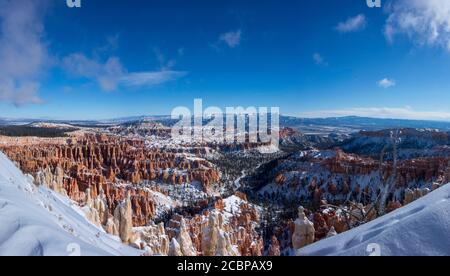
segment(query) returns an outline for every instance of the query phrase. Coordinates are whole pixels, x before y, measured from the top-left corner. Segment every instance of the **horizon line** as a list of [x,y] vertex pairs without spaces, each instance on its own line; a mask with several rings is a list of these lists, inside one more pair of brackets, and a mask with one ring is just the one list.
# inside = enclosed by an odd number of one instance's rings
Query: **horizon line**
[[[39,118],[27,117],[0,117],[0,121],[18,121],[41,122],[61,122],[59,123],[68,122],[99,122],[112,121],[127,120],[131,121],[140,118],[144,119],[147,118],[166,118],[170,119],[171,115],[133,115],[129,116],[123,116],[114,118],[90,119],[79,119],[59,118],[43,117]],[[302,116],[286,114],[280,114],[280,117],[300,119],[316,120],[333,119],[357,118],[361,119],[382,120],[389,120],[412,121],[426,122],[443,123],[450,123],[450,118],[449,120],[441,119],[443,120],[433,119],[416,118],[384,117],[363,116],[351,115],[327,116]]]

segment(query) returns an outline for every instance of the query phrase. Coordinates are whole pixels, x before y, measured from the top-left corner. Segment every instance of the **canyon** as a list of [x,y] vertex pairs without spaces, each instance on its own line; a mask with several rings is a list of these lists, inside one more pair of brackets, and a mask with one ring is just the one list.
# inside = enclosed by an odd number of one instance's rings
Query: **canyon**
[[[205,142],[188,144],[170,139],[170,128],[158,123],[144,123],[99,128],[79,127],[64,137],[47,138],[29,137],[0,137],[0,148],[23,172],[33,177],[35,185],[45,187],[69,199],[80,208],[89,221],[107,234],[118,237],[121,241],[148,256],[160,255],[167,256],[273,256],[288,255],[312,243],[333,237],[379,218],[378,198],[385,185],[392,184],[385,207],[386,212],[390,213],[427,195],[450,181],[449,156],[439,149],[448,145],[446,133],[409,130],[402,130],[404,144],[399,145],[399,160],[394,162],[389,152],[384,160],[375,158],[383,144],[389,143],[389,131],[363,132],[341,138],[305,135],[292,128],[284,128],[280,130],[281,150],[274,155],[266,152],[267,143],[220,144]],[[38,127],[52,128],[56,125],[39,125]]]

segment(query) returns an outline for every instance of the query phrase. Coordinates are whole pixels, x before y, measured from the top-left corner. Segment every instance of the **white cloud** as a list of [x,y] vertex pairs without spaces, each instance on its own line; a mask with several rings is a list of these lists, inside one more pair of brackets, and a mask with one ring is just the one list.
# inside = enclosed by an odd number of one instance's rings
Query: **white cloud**
[[399,0],[392,3],[388,8],[389,16],[387,20],[384,32],[387,40],[393,42],[396,36],[400,34],[404,34],[412,41],[416,44],[422,46],[426,45],[440,47],[450,51],[450,1],[444,0]]
[[157,72],[150,72],[132,73],[124,75],[120,80],[123,85],[133,87],[148,86],[161,84],[181,78],[187,75],[187,72],[175,71],[159,71]]
[[225,33],[221,34],[219,38],[219,42],[222,42],[229,46],[231,48],[235,48],[240,45],[241,41],[242,33],[241,29],[236,31],[232,31]]
[[379,87],[387,89],[387,88],[394,87],[396,85],[396,81],[393,79],[385,78],[377,82]]
[[11,103],[17,106],[28,104],[37,104],[43,101],[38,95],[42,74],[49,61],[49,57],[46,45],[43,39],[44,35],[43,16],[47,5],[47,1],[18,0],[0,0],[0,101]]
[[313,55],[313,59],[316,64],[317,65],[324,66],[328,66],[328,63],[326,62],[324,57],[319,53],[314,53]]
[[338,32],[344,33],[355,32],[363,30],[366,26],[367,25],[367,21],[365,15],[361,14],[357,15],[357,16],[349,18],[344,22],[339,23],[335,28]]
[[185,72],[161,69],[160,71],[148,72],[128,72],[123,66],[118,57],[110,57],[105,63],[89,58],[82,54],[78,53],[64,58],[63,63],[63,68],[74,76],[85,78],[96,81],[103,91],[110,92],[117,90],[120,86],[127,87],[142,87],[162,84],[171,81],[184,77],[187,73]]
[[410,107],[397,108],[379,107],[374,107],[370,108],[354,108],[338,110],[330,110],[320,111],[304,112],[299,114],[300,117],[311,118],[339,117],[346,116],[357,116],[361,117],[382,118],[400,119],[425,120],[450,121],[450,112],[430,111],[419,111],[415,110]]

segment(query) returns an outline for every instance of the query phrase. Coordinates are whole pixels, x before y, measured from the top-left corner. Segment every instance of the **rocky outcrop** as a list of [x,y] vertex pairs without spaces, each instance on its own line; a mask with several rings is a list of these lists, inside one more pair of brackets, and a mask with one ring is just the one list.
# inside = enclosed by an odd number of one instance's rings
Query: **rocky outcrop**
[[67,143],[56,145],[52,143],[40,145],[12,146],[2,146],[0,149],[6,153],[10,158],[19,163],[21,168],[27,173],[35,173],[48,167],[56,169],[58,167],[69,176],[78,180],[78,185],[85,187],[93,183],[102,183],[113,182],[117,179],[135,184],[139,183],[145,180],[160,180],[172,184],[183,184],[198,181],[207,189],[209,185],[219,181],[219,174],[208,161],[199,159],[190,160],[175,152],[169,150],[151,149],[145,146],[144,140],[120,138],[116,136],[96,135],[87,134],[84,138],[76,141],[69,139]]
[[238,256],[237,252],[231,243],[230,239],[228,234],[222,231],[220,233],[219,231],[218,242],[217,247],[215,255],[218,256]]
[[239,194],[239,198],[242,199],[242,203],[233,215],[227,214],[227,219],[224,218],[224,201],[219,199],[221,203],[211,205],[219,207],[218,209],[208,210],[204,210],[203,213],[187,218],[180,215],[173,215],[166,227],[167,236],[171,239],[175,237],[184,256],[191,256],[196,254],[207,256],[214,256],[218,255],[225,256],[262,256],[264,252],[264,242],[260,235],[256,229],[260,222],[258,213],[254,207],[242,198],[246,198],[245,194]]
[[57,167],[55,168],[53,173],[50,167],[47,167],[37,172],[35,176],[35,184],[39,186],[42,185],[62,195],[67,195],[67,191],[64,188],[64,172],[61,168]]
[[431,192],[431,190],[427,188],[420,189],[418,188],[416,189],[406,189],[405,192],[404,203],[405,205],[413,202],[425,196]]
[[203,230],[201,243],[202,241],[202,252],[204,256],[215,256],[218,244],[219,237],[220,231],[219,223],[219,219],[217,215],[213,213],[211,213],[209,217],[208,224]]
[[295,224],[295,229],[292,238],[293,249],[297,250],[308,245],[313,243],[315,240],[315,232],[314,225],[306,216],[304,212],[304,208],[300,207],[298,211],[298,215],[299,215],[298,219],[294,222]]
[[108,233],[112,234],[116,232],[113,226],[111,229],[111,225],[107,226],[110,215],[106,198],[103,189],[100,189],[100,194],[94,198],[92,191],[88,188],[85,192],[85,198],[84,200],[85,204],[82,208],[88,220],[94,224],[100,227],[105,226],[105,230],[106,229],[110,228]]
[[119,236],[124,243],[131,243],[134,241],[133,232],[132,216],[131,197],[129,192],[128,194],[124,202],[123,202],[117,206],[114,212],[114,220],[119,233]]
[[181,250],[181,248],[179,244],[175,238],[174,237],[171,241],[169,248],[169,256],[183,256],[183,254]]
[[107,221],[105,225],[104,224],[104,229],[107,233],[115,236],[119,236],[119,230],[113,216],[109,216]]
[[183,218],[180,223],[180,228],[179,233],[177,239],[178,244],[179,244],[182,255],[183,256],[197,256],[197,251],[192,242],[192,241],[188,227],[187,227],[185,219]]
[[[432,156],[400,160],[397,165],[395,178],[391,180],[393,170],[393,162],[388,159],[381,166],[379,160],[346,153],[339,149],[319,151],[312,150],[293,155],[278,161],[276,167],[270,172],[271,180],[270,187],[273,192],[264,194],[268,200],[277,201],[291,200],[292,194],[298,196],[297,200],[313,202],[316,208],[320,206],[320,201],[325,200],[335,205],[339,205],[346,201],[350,201],[367,205],[371,204],[373,199],[378,197],[381,189],[388,181],[393,181],[393,188],[388,197],[404,205],[403,195],[406,189],[413,187],[423,189],[423,188],[438,187],[433,183],[444,183],[450,174],[449,157],[436,157]],[[410,202],[412,198],[407,198],[406,203]]]
[[386,212],[389,213],[401,208],[402,207],[404,206],[398,201],[391,201],[389,202],[388,203],[386,207]]
[[141,242],[141,249],[146,251],[146,255],[153,256],[165,256],[169,255],[170,245],[171,241],[166,233],[163,223],[156,225],[151,225],[144,227],[142,227],[135,229],[135,232]]
[[[149,193],[136,187],[131,189],[117,184],[138,184],[144,181],[160,181],[175,185],[190,183],[196,181],[203,185],[203,190],[207,192],[212,184],[216,183],[220,177],[219,172],[207,161],[199,158],[195,159],[190,159],[176,150],[162,150],[158,148],[148,148],[143,139],[130,139],[112,135],[94,134],[85,134],[85,136],[54,140],[38,139],[36,142],[1,144],[0,149],[19,165],[24,172],[34,175],[36,184],[45,186],[63,195],[67,195],[73,200],[84,206],[89,219],[105,227],[110,215],[114,216],[114,212],[120,202],[125,201],[125,190],[132,190],[131,201],[133,213],[133,226],[145,226],[155,217],[156,211],[155,203]],[[101,202],[106,201],[106,206],[91,206],[100,204],[97,198],[102,188],[104,192]],[[86,192],[89,188],[92,202],[86,203]],[[107,209],[109,214],[105,213],[103,209]],[[113,231],[110,223],[108,229]],[[99,213],[97,218],[95,210]]]
[[276,236],[272,236],[271,241],[271,243],[268,249],[268,255],[271,256],[279,256],[281,255],[280,244]]

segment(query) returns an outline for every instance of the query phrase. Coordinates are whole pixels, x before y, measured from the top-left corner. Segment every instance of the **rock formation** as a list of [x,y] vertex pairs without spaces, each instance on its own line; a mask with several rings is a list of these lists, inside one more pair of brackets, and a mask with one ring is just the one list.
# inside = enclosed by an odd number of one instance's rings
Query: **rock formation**
[[413,202],[430,193],[431,191],[430,189],[426,188],[420,189],[418,188],[413,190],[411,189],[407,189],[405,190],[404,203],[405,205]]
[[[139,184],[145,181],[160,181],[175,185],[187,184],[197,180],[202,186],[204,191],[208,191],[211,185],[217,182],[221,176],[210,162],[199,158],[194,160],[185,157],[176,150],[153,148],[147,147],[143,139],[133,139],[112,135],[96,134],[88,133],[83,136],[66,139],[39,139],[34,142],[23,139],[24,142],[0,144],[0,149],[11,159],[16,162],[24,172],[33,175],[37,185],[43,185],[63,195],[67,195],[73,200],[86,207],[91,220],[96,221],[95,215],[89,208],[93,207],[98,211],[102,225],[105,225],[110,215],[114,215],[117,205],[125,199],[125,192],[122,184]],[[134,226],[145,226],[154,218],[156,211],[155,204],[148,192],[134,188],[131,197]],[[104,189],[104,197],[102,201],[106,200],[109,216],[94,206],[86,203],[86,189],[90,189],[91,197],[95,202],[100,190]]]
[[141,240],[143,244],[142,249],[146,251],[147,255],[154,256],[154,255],[159,256],[166,256],[169,254],[170,246],[170,240],[164,228],[164,224],[163,223],[156,225],[150,225],[145,227],[141,227],[136,229],[139,240]]
[[299,218],[295,221],[295,229],[292,238],[293,249],[297,250],[308,245],[313,243],[315,239],[315,232],[314,225],[306,216],[304,212],[304,208],[300,207],[298,211]]
[[169,248],[169,256],[183,256],[183,254],[181,250],[180,246],[175,238],[174,237],[171,241]]
[[190,236],[189,229],[187,228],[185,219],[183,218],[181,221],[180,226],[179,235],[178,233],[177,241],[180,247],[182,255],[185,256],[197,256],[197,251],[192,242],[192,240]]
[[272,236],[271,243],[268,250],[268,255],[271,256],[280,256],[281,254],[280,248],[280,244],[276,236]]
[[207,227],[204,228],[202,235],[202,251],[204,256],[215,256],[220,232],[218,217],[215,213],[211,212],[209,218]]
[[131,197],[129,191],[128,194],[124,202],[123,202],[117,206],[114,212],[114,220],[118,230],[119,236],[124,243],[131,243],[134,241],[132,227],[133,227],[132,220],[132,216]]
[[105,225],[104,226],[105,231],[109,234],[116,236],[119,236],[119,230],[113,216],[109,216],[107,221]]
[[238,255],[236,251],[233,247],[229,238],[228,234],[222,231],[220,232],[219,232],[217,248],[216,249],[215,256],[236,256]]
[[63,186],[64,182],[64,171],[60,168],[59,167],[55,168],[55,172],[53,173],[50,168],[51,167],[47,167],[37,172],[35,176],[35,184],[39,186],[42,185],[62,195],[67,195],[67,193]]

